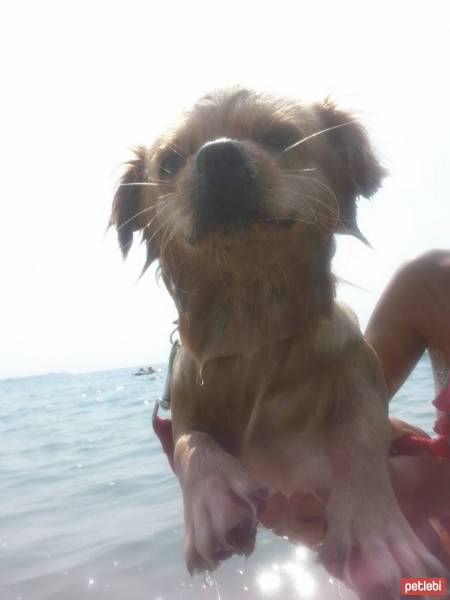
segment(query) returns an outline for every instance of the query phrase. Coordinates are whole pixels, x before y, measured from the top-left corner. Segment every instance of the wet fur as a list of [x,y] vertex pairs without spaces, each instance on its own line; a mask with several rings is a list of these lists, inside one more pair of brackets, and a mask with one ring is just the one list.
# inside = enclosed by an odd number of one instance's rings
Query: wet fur
[[[298,491],[330,491],[327,508],[328,530],[320,556],[326,567],[363,594],[380,585],[384,591],[380,598],[397,596],[400,573],[414,576],[438,566],[415,536],[400,511],[389,481],[387,395],[378,360],[360,333],[352,313],[336,303],[330,263],[334,250],[333,233],[340,232],[362,237],[356,224],[356,198],[376,192],[384,173],[359,122],[329,101],[305,105],[242,89],[222,90],[203,98],[175,126],[148,148],[140,147],[121,180],[114,201],[111,222],[117,227],[123,253],[127,254],[135,231],[141,231],[147,247],[147,266],[158,258],[162,277],[177,306],[182,347],[177,356],[171,383],[176,469],[183,491],[186,527],[186,559],[190,572],[212,569],[232,553],[249,553],[253,548],[257,516],[268,490],[290,495]],[[236,140],[250,159],[260,191],[262,218],[235,231],[214,231],[199,238],[196,226],[196,182],[193,172],[196,156],[205,143],[223,138]],[[169,153],[178,153],[183,165],[172,177],[160,169]]]

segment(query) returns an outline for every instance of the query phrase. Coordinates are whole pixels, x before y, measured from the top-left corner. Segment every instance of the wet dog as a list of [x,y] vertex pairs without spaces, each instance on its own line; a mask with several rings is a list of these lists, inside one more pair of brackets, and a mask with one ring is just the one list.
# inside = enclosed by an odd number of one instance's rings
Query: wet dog
[[388,475],[389,428],[386,389],[378,360],[361,334],[353,314],[335,301],[334,281],[330,265],[334,250],[333,233],[349,233],[361,238],[356,222],[356,198],[373,196],[385,174],[359,122],[329,101],[307,105],[241,89],[230,89],[205,96],[150,148],[138,147],[115,194],[112,217],[125,256],[138,229],[147,245],[147,266],[159,259],[162,277],[179,312],[179,329],[182,346],[176,355],[171,381],[171,395],[176,472],[183,490],[186,531],[185,557],[190,572],[213,569],[230,554],[252,552],[258,515],[268,494],[309,492],[326,498],[327,531],[319,557],[330,572],[344,579],[363,596],[380,588],[380,598],[398,597],[400,575],[418,576],[439,570],[439,565],[416,537],[399,508]]

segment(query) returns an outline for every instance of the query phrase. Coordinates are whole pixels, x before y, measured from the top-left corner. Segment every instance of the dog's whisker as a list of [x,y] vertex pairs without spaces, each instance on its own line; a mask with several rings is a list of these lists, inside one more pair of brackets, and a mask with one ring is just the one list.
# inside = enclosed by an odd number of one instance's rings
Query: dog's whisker
[[[311,177],[305,177],[298,175],[286,175],[286,178],[293,177],[300,180],[305,183],[310,185],[313,190],[316,194],[315,199],[317,203],[330,212],[335,216],[336,223],[340,217],[340,213],[339,202],[335,194],[331,188],[322,181]],[[334,207],[329,206],[328,204],[321,199],[315,187],[315,184],[322,187],[330,196],[334,202]]]
[[[330,230],[336,222],[336,214],[332,207],[322,203],[321,199],[305,194],[299,195],[298,190],[286,190],[287,192],[292,194],[292,198],[296,201],[296,205],[293,207],[300,216],[301,217],[293,217],[292,220],[305,223],[306,224],[317,224],[320,226],[327,226],[326,231]],[[320,212],[316,211],[316,206],[322,206],[322,211]],[[327,213],[323,213],[323,207],[332,215],[327,216]],[[303,201],[305,201],[299,206],[297,201]]]
[[176,210],[172,213],[171,213],[168,220],[167,219],[165,227],[167,227],[166,231],[161,238],[160,247],[161,256],[164,257],[167,248],[175,236],[176,232],[175,228],[170,226],[170,221],[176,223],[178,215],[180,211]]
[[[335,210],[333,206],[329,206],[326,202],[315,196],[312,196],[303,192],[299,195],[298,193],[292,194],[291,198],[298,201],[303,201],[301,208],[303,209],[307,208],[308,209],[319,217],[320,213],[320,219],[327,222],[335,222],[338,217],[338,214]],[[320,211],[318,215],[318,208]]]
[[120,183],[116,186],[119,187],[156,187],[164,185],[169,186],[173,186],[173,183],[169,182],[160,181],[152,180],[148,180],[150,181],[142,182],[130,182]]
[[176,198],[174,198],[173,201],[167,201],[162,204],[159,205],[159,210],[154,214],[152,218],[146,225],[146,229],[149,231],[152,226],[157,219],[160,219],[167,209],[172,208],[173,208],[174,204],[176,204]]
[[129,218],[125,221],[116,227],[116,229],[118,232],[132,222],[135,218],[153,210],[152,206],[148,207],[147,207],[141,211],[135,213]]
[[172,140],[170,143],[169,141],[169,146],[178,156],[183,157],[183,158],[187,156],[187,152],[180,146],[174,142]]
[[314,219],[314,223],[318,221],[318,216],[316,211],[314,205],[318,203],[317,197],[308,195],[304,192],[298,192],[300,191],[284,187],[285,193],[286,193],[288,198],[294,201],[292,208],[295,210],[309,213]]
[[176,201],[180,199],[180,195],[178,193],[174,193],[174,191],[171,191],[166,193],[158,195],[158,200],[162,202],[167,202],[167,199],[172,199],[172,198]]
[[[316,184],[324,189],[331,197],[334,201],[335,206],[334,208],[334,212],[336,219],[336,224],[340,218],[340,206],[339,201],[336,195],[330,187],[322,181],[318,179],[307,177],[305,180],[313,186]],[[324,207],[331,209],[331,207],[329,207],[323,201],[319,200]]]
[[[159,211],[155,214],[153,216],[146,224],[144,229],[146,233],[145,237],[145,241],[150,243],[153,238],[151,228],[155,221],[163,215],[165,211],[169,208],[171,208],[176,201],[174,198],[173,202],[166,202],[159,206]],[[147,235],[148,232],[148,237]]]
[[[161,231],[162,230],[169,224],[171,219],[174,218],[174,213],[170,213],[168,217],[160,223],[159,227],[154,231],[153,231],[148,239],[148,243],[151,243]],[[159,215],[158,216],[160,217],[162,212],[164,208],[167,208],[167,205],[164,205],[161,210]]]
[[316,212],[309,202],[301,203],[303,204],[298,203],[292,206],[293,213],[292,218],[298,222],[302,222],[306,224],[318,223],[318,216]]
[[304,172],[313,172],[318,170],[318,167],[311,167],[307,168],[289,169],[281,169],[281,173],[284,174],[292,174]]
[[[116,230],[119,231],[123,228],[125,227],[138,217],[151,211],[154,210],[158,203],[155,203],[155,204],[148,206],[144,209],[135,213],[125,221],[116,227]],[[167,206],[166,202],[163,206]]]
[[291,151],[293,149],[298,147],[304,143],[318,136],[328,132],[354,123],[356,120],[352,120],[330,127],[321,130],[309,135],[290,145],[283,149],[277,159],[287,152]]

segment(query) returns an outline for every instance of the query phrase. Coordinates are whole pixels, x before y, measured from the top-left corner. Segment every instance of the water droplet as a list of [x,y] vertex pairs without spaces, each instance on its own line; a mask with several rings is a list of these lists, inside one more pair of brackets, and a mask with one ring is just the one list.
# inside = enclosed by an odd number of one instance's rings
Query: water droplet
[[89,578],[88,581],[88,585],[90,586],[94,585],[95,581],[93,578]]
[[203,578],[203,581],[206,587],[211,587],[214,585],[215,581],[213,576],[210,571],[206,571]]
[[109,484],[111,486],[113,486],[117,483],[114,481],[110,481]]
[[250,589],[246,586],[244,586],[243,589],[245,592],[248,592],[249,590]]
[[238,574],[243,575],[244,574],[243,570],[239,569],[237,571]]
[[113,560],[113,565],[116,566],[118,566],[119,562],[115,560],[114,562]]

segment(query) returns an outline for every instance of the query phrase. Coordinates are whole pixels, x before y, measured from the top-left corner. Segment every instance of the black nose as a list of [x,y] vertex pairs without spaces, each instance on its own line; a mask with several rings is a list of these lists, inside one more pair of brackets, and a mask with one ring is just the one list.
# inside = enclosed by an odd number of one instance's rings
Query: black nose
[[246,152],[240,143],[232,140],[222,139],[205,144],[199,151],[196,158],[196,169],[198,174],[208,180],[214,180],[218,179],[227,180],[231,179],[236,180],[251,179],[252,175],[252,171],[249,159]]
[[244,145],[239,141],[227,139],[220,139],[207,143],[201,147],[196,156],[194,167],[197,192],[195,196],[194,233],[193,238],[214,231],[230,232],[247,227],[251,223],[261,218],[263,211],[260,191],[252,159]]

